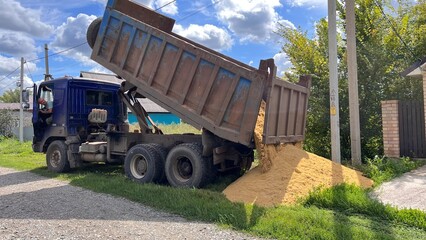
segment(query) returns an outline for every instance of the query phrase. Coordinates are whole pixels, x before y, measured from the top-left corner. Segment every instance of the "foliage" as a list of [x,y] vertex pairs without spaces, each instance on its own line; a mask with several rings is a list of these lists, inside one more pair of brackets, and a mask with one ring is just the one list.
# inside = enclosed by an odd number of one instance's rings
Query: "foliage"
[[[424,215],[395,210],[394,214],[401,216],[390,221],[385,215],[357,214],[356,210],[324,209],[316,207],[314,203],[297,206],[285,206],[266,208],[238,203],[233,203],[227,200],[221,192],[213,187],[204,190],[194,189],[181,189],[160,185],[147,184],[143,185],[130,181],[124,177],[123,168],[119,166],[99,165],[90,165],[67,174],[58,174],[47,171],[45,164],[45,155],[31,152],[31,142],[20,143],[15,139],[0,139],[0,166],[26,170],[49,177],[54,177],[68,181],[73,185],[82,187],[93,191],[106,193],[121,197],[194,220],[217,223],[263,237],[278,239],[426,239],[426,231],[412,226],[419,226]],[[346,208],[351,209],[360,209],[353,201],[347,201]],[[369,204],[359,203],[364,207]],[[378,205],[377,209],[384,208]]]
[[373,158],[366,158],[366,165],[361,166],[362,170],[366,175],[368,177],[372,179],[375,183],[375,185],[379,185],[384,182],[392,179],[412,170],[417,168],[426,163],[423,161],[414,161],[407,157],[403,157],[399,159],[394,159],[383,157],[376,156]]
[[10,89],[10,90],[5,91],[1,97],[0,95],[0,102],[7,103],[19,103],[20,101],[20,90],[18,89],[13,89],[15,90]]
[[[356,6],[356,28],[358,71],[361,141],[363,156],[371,157],[383,153],[381,115],[381,101],[394,99],[405,100],[422,100],[422,93],[421,80],[401,77],[399,74],[418,59],[426,52],[426,16],[426,0],[421,0],[415,5],[410,1],[400,1],[397,9],[387,0],[358,0]],[[281,26],[277,32],[286,40],[281,50],[286,53],[293,66],[291,73],[286,73],[290,78],[294,75],[309,74],[314,74],[309,103],[305,149],[325,157],[330,157],[329,93],[328,56],[328,27],[326,19],[322,19],[316,25],[315,38],[309,38],[308,33],[303,32],[299,29],[292,29]],[[350,159],[349,99],[347,87],[347,68],[345,48],[346,43],[343,35],[338,38],[338,66],[341,146],[343,159]],[[338,15],[341,19],[345,19],[345,7],[338,4]],[[345,23],[339,22],[339,31],[344,32]],[[403,39],[404,43],[400,40],[398,36]]]
[[10,137],[14,134],[12,132],[12,128],[14,121],[14,119],[11,111],[7,109],[0,109],[0,136]]

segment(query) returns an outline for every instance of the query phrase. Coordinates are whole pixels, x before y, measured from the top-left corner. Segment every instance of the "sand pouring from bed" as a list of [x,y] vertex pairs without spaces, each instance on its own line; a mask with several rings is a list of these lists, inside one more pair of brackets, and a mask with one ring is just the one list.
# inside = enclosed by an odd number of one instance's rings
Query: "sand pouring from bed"
[[264,106],[262,106],[256,126],[255,137],[256,147],[260,157],[260,164],[233,183],[226,188],[223,192],[230,201],[254,204],[261,206],[272,206],[295,203],[298,198],[306,196],[314,189],[321,186],[329,187],[343,182],[353,184],[367,188],[372,186],[373,181],[365,177],[359,172],[309,152],[303,150],[300,143],[296,144],[266,145],[261,144],[264,116]]

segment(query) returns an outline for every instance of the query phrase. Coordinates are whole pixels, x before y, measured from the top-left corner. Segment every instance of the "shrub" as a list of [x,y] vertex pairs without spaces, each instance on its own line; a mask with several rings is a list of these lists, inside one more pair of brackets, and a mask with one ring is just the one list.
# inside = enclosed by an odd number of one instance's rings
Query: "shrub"
[[11,111],[6,109],[0,109],[0,136],[9,137],[13,136],[12,129],[13,124],[14,120],[13,116]]
[[370,178],[374,181],[376,185],[380,185],[382,183],[391,179],[399,176],[406,172],[409,172],[425,163],[421,161],[414,161],[407,157],[403,157],[399,159],[394,159],[383,157],[376,156],[372,159],[368,158],[366,160],[366,165],[362,166],[362,170],[366,175],[366,176]]

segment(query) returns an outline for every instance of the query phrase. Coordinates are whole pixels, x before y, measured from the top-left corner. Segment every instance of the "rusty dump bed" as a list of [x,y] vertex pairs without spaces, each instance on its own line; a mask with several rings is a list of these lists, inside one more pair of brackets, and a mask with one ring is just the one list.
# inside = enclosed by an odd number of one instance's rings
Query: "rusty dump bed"
[[253,133],[261,102],[263,97],[267,102],[264,137],[264,143],[294,142],[303,140],[305,126],[307,101],[309,93],[309,80],[303,79],[299,85],[286,82],[275,77],[275,66],[272,60],[261,61],[259,69],[244,64],[171,32],[175,21],[128,0],[109,0],[107,5],[93,50],[91,58],[122,77],[129,83],[137,87],[138,92],[178,116],[184,121],[198,128],[204,128],[222,138],[248,146],[252,146]]

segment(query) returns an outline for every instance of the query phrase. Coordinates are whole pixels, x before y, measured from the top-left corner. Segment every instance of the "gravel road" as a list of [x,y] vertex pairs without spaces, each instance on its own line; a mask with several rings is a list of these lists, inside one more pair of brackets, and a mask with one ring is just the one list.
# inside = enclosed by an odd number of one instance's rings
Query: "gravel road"
[[384,183],[372,193],[372,196],[375,197],[384,203],[386,203],[397,207],[401,209],[406,208],[420,209],[426,212],[426,165],[422,167],[410,172],[403,175],[388,182]]
[[213,224],[188,221],[178,216],[161,212],[137,203],[105,194],[96,193],[78,187],[70,186],[67,182],[46,178],[27,172],[21,172],[5,168],[0,168],[0,239],[257,239],[235,231],[221,229]]

